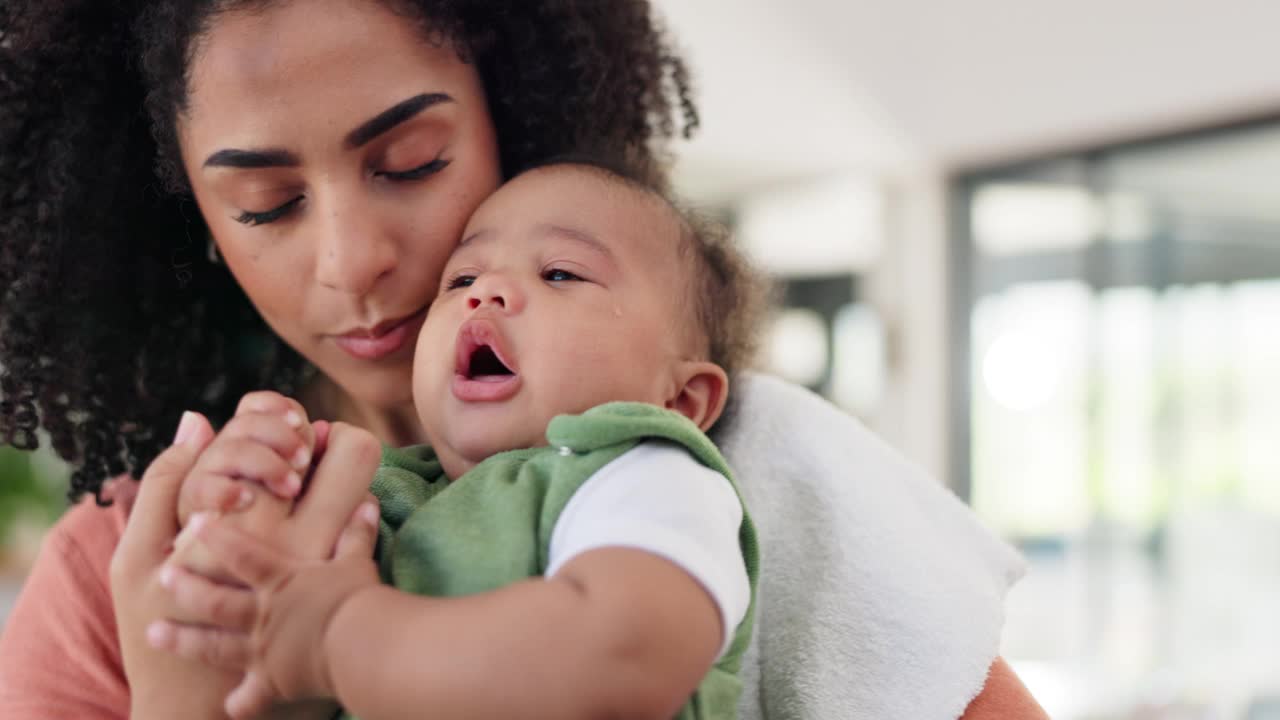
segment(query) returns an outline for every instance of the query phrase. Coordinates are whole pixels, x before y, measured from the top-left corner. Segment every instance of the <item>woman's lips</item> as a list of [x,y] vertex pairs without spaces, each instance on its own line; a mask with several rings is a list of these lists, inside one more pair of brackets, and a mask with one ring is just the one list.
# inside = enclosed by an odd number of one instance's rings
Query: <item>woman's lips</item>
[[383,359],[397,352],[409,344],[407,341],[416,336],[426,315],[427,307],[397,322],[376,335],[360,335],[350,334],[333,337],[335,344],[357,359],[371,361]]

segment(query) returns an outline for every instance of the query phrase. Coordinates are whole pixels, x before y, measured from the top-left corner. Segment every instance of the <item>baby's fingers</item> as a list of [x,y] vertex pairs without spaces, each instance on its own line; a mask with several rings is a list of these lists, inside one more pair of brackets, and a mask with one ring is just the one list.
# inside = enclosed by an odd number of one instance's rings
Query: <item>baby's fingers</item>
[[257,605],[253,591],[213,582],[199,575],[167,563],[160,572],[160,584],[170,591],[180,618],[196,624],[217,627],[227,630],[246,632],[251,630],[256,619]]
[[[273,450],[294,471],[304,477],[310,468],[314,455],[315,431],[309,424],[304,431],[289,425],[277,414],[243,414],[235,417],[225,426],[219,436],[218,443],[247,440],[261,444]],[[284,499],[292,499],[292,494]]]
[[207,481],[206,475],[214,475],[229,479],[251,480],[264,486],[274,494],[287,499],[297,496],[302,486],[302,474],[271,447],[249,438],[221,435],[202,457],[197,468],[202,483]]
[[363,429],[343,423],[334,423],[329,430],[324,453],[313,474],[306,493],[295,506],[293,534],[296,539],[307,546],[321,550],[319,557],[332,548],[351,516],[353,508],[357,507],[367,493],[381,456],[381,446],[375,437]]
[[320,458],[327,448],[331,427],[331,423],[324,420],[317,420],[312,423],[312,429],[314,434],[315,442],[313,450],[313,454],[315,458]]
[[250,636],[246,633],[176,623],[166,620],[154,621],[147,627],[146,636],[149,643],[153,648],[171,653],[179,657],[227,670],[244,670],[248,665],[251,655]]
[[313,447],[315,442],[314,433],[305,409],[298,401],[272,391],[260,391],[244,395],[237,407],[236,417],[253,414],[260,414],[278,417],[301,436],[308,447]]
[[202,511],[223,513],[245,510],[254,502],[254,491],[243,482],[224,476],[207,473],[196,476],[193,472],[193,477],[183,485],[179,501],[179,514],[180,522],[185,524],[191,514]]
[[231,577],[247,586],[255,588],[272,587],[288,574],[292,566],[291,560],[243,531],[205,515],[195,515],[187,529]]

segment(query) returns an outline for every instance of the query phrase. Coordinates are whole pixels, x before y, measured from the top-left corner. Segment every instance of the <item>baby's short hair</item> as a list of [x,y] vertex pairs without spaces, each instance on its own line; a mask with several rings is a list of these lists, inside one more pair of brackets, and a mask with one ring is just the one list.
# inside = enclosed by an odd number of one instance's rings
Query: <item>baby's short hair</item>
[[770,293],[770,285],[734,243],[728,227],[712,217],[685,207],[663,189],[645,182],[627,170],[625,165],[597,155],[556,157],[529,168],[525,173],[556,166],[577,166],[596,172],[603,179],[620,183],[657,201],[671,211],[680,228],[676,250],[679,258],[685,261],[690,315],[687,319],[693,336],[705,342],[706,359],[720,366],[731,378],[751,365],[758,349],[762,320]]
[[691,259],[688,275],[695,327],[706,338],[708,359],[721,367],[731,377],[751,365],[758,350],[762,318],[767,302],[769,284],[734,243],[728,227],[710,216],[687,209],[681,209],[668,199],[664,198],[677,214],[682,226],[679,250],[681,256]]

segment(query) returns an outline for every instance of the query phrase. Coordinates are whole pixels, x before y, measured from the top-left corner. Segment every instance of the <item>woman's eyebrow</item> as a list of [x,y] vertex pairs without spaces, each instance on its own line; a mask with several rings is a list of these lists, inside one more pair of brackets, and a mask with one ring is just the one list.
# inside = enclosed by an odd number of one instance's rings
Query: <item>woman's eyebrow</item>
[[358,148],[422,112],[426,109],[435,105],[453,101],[452,97],[444,93],[423,93],[403,101],[377,115],[350,132],[345,140],[345,146],[350,149]]
[[222,167],[248,169],[276,167],[295,167],[300,164],[296,155],[289,151],[272,149],[262,150],[223,149],[211,154],[202,165],[206,168],[213,167]]
[[[362,146],[434,105],[455,101],[446,93],[423,93],[400,102],[367,121],[349,133],[343,142],[346,147],[352,149]],[[221,167],[243,169],[253,169],[283,167],[297,167],[300,163],[297,155],[287,150],[279,149],[245,150],[241,149],[224,149],[211,154],[204,163],[204,168]]]

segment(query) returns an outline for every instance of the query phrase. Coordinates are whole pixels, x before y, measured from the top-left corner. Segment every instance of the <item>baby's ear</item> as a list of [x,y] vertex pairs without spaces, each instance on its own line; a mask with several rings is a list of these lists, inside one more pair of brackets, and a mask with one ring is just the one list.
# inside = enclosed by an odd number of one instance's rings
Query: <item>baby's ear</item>
[[722,367],[708,361],[686,361],[677,370],[677,384],[674,396],[667,401],[665,407],[687,417],[705,432],[717,421],[726,404],[729,381]]

